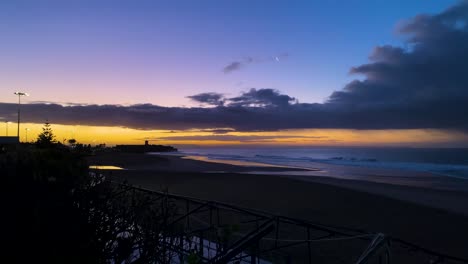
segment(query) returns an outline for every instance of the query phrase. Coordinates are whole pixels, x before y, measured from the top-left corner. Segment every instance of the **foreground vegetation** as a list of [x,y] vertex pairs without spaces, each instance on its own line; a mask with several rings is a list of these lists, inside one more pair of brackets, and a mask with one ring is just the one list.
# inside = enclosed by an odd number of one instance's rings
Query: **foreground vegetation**
[[147,201],[149,198],[141,194],[137,195],[131,194],[122,187],[117,187],[104,179],[99,173],[90,172],[83,156],[89,154],[84,148],[71,148],[55,142],[50,127],[45,126],[45,134],[41,134],[35,144],[23,144],[10,151],[0,154],[0,169],[3,181],[3,191],[5,195],[4,228],[7,242],[3,257],[15,263],[24,263],[31,261],[38,263],[166,263],[170,261],[170,256],[163,254],[159,236],[165,220],[171,213],[171,208],[167,206],[163,208]]

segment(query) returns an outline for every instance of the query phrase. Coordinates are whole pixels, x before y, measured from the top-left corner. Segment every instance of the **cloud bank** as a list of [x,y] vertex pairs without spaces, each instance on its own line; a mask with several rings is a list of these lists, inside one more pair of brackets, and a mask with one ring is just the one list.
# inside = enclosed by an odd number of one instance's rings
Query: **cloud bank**
[[236,141],[246,143],[252,143],[273,142],[277,142],[278,139],[295,140],[305,139],[319,141],[326,140],[326,137],[312,136],[276,136],[278,135],[272,136],[244,135],[245,136],[228,135],[197,135],[193,136],[176,136],[158,137],[151,140],[163,140],[165,141],[170,140],[181,141],[179,140],[196,141],[224,141],[229,142]]
[[[400,24],[397,29],[397,33],[406,37],[407,49],[393,46],[377,46],[369,57],[369,63],[354,67],[349,71],[353,74],[364,75],[363,79],[350,82],[341,90],[333,92],[325,103],[300,103],[294,98],[273,89],[252,89],[234,97],[227,98],[221,94],[213,93],[205,93],[189,96],[192,100],[212,107],[164,107],[147,104],[127,106],[110,105],[64,106],[57,104],[31,103],[22,106],[22,118],[24,122],[43,122],[48,118],[52,123],[106,126],[120,126],[141,129],[167,129],[172,130],[230,128],[240,131],[270,131],[286,129],[319,128],[384,129],[408,129],[423,128],[450,129],[468,131],[468,1],[464,1],[437,15],[419,15]],[[14,120],[16,116],[16,104],[0,103],[0,116],[7,120]],[[229,72],[241,68],[246,61],[239,64],[232,63],[224,69]]]

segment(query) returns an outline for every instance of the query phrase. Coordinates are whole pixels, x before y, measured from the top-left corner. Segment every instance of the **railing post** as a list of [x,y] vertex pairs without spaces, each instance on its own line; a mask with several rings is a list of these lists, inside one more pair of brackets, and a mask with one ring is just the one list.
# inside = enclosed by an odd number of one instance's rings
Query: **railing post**
[[311,264],[312,262],[311,245],[310,238],[311,240],[310,231],[310,227],[307,227],[307,239],[308,255],[308,263]]
[[251,255],[250,263],[253,264],[257,263],[256,262],[256,258],[255,254],[256,254],[255,250],[254,250]]
[[202,230],[199,234],[199,254],[201,258],[204,256],[204,251],[203,236],[203,232]]
[[276,224],[275,229],[276,227],[275,238],[275,247],[274,245],[275,249],[278,245],[279,231],[279,226],[280,222],[279,221],[279,217],[276,217]]
[[211,203],[209,206],[209,211],[210,217],[209,215],[210,221],[210,226],[212,229],[213,225],[213,208]]
[[184,253],[183,255],[184,249],[184,237],[182,234],[179,238],[179,251],[180,249],[179,256],[179,261],[180,263],[184,263]]
[[368,263],[368,260],[371,259],[374,255],[378,253],[378,251],[382,249],[382,246],[387,244],[387,240],[384,234],[379,233],[374,236],[374,237],[371,242],[366,249],[361,255],[355,264],[361,264]]
[[190,216],[188,214],[190,210],[190,207],[189,202],[190,201],[186,200],[186,209],[187,221],[186,219],[187,225],[187,229],[190,229]]

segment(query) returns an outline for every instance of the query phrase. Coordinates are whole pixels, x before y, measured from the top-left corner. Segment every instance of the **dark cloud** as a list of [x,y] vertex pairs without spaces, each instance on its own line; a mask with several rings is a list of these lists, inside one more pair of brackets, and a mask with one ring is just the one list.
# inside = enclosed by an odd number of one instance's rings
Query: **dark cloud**
[[219,128],[217,129],[206,129],[198,130],[198,132],[207,132],[215,134],[219,134],[219,135],[223,134],[227,134],[231,132],[232,132],[236,131],[234,129],[224,128]]
[[197,132],[204,132],[211,133],[217,135],[222,135],[227,134],[231,132],[234,132],[235,130],[231,128],[216,128],[212,129],[196,129],[182,130],[178,130],[176,131],[172,130],[168,132],[161,132],[164,133],[171,133],[173,134],[178,133]]
[[[127,106],[109,105],[64,106],[56,104],[22,104],[22,119],[26,122],[43,122],[48,118],[52,123],[71,124],[121,126],[139,129],[161,129],[176,130],[230,128],[240,131],[270,131],[286,129],[315,128],[390,129],[434,128],[468,131],[468,1],[464,1],[438,15],[420,15],[399,25],[397,32],[406,37],[406,48],[390,46],[382,46],[375,48],[369,58],[369,63],[352,68],[350,73],[364,75],[363,79],[350,82],[342,90],[332,93],[326,102],[313,104],[299,103],[292,97],[271,89],[252,89],[236,97],[226,98],[214,93],[208,93],[191,96],[193,100],[214,106],[209,108],[197,107],[190,108],[176,107],[162,107],[148,104]],[[16,116],[16,104],[1,103],[0,108],[0,116],[7,120],[14,120]]]
[[229,102],[229,106],[238,107],[240,106],[245,107],[250,107],[254,106],[261,107],[266,107],[273,106],[284,107],[296,102],[296,99],[287,95],[280,94],[280,92],[276,90],[272,89],[256,89],[252,88],[247,92],[241,94],[240,96],[227,99]]
[[218,106],[222,106],[224,103],[224,96],[223,94],[210,92],[211,93],[201,93],[196,95],[188,96],[186,97],[196,102],[209,105]]
[[204,104],[215,106],[221,106],[226,105],[230,107],[270,107],[274,106],[281,107],[287,106],[293,103],[297,103],[297,99],[294,98],[287,95],[281,94],[278,90],[266,88],[260,89],[253,88],[246,92],[243,92],[240,96],[228,98],[224,97],[222,94],[216,93],[202,93],[186,97],[198,102]]
[[468,2],[464,1],[438,15],[420,15],[399,25],[397,32],[407,37],[408,49],[389,46],[376,47],[370,57],[371,63],[352,68],[351,73],[366,76],[363,81],[354,81],[348,84],[342,91],[334,92],[325,105],[330,109],[343,112],[347,109],[355,114],[358,128],[360,126],[377,127],[404,128],[467,128],[468,114],[468,29],[467,25],[468,15]]

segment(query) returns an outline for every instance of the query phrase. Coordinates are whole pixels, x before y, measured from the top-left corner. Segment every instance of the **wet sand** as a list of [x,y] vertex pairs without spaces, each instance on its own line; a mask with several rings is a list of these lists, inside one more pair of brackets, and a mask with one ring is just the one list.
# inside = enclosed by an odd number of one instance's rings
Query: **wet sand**
[[[315,176],[267,175],[284,172],[286,168],[239,166],[183,159],[175,156],[160,156],[139,154],[109,153],[88,158],[90,165],[110,165],[123,167],[127,170],[114,170],[104,172],[119,180],[127,179],[131,184],[155,190],[167,190],[172,193],[212,200],[220,201],[296,218],[305,219],[319,223],[363,229],[372,232],[381,232],[448,254],[468,258],[468,193],[463,191],[389,184],[352,179],[352,180]],[[247,174],[251,171],[260,171],[265,174]],[[287,169],[298,173],[300,169]]]

